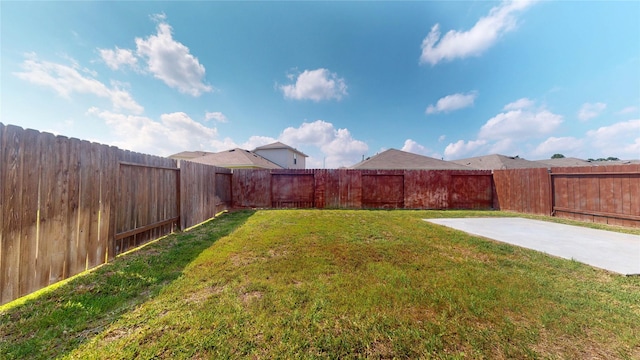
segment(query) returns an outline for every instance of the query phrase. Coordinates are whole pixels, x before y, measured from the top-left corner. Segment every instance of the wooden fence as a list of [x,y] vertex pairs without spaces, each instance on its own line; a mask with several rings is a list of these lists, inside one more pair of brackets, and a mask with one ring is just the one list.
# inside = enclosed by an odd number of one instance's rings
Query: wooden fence
[[560,167],[548,169],[528,169],[498,170],[494,171],[494,178],[498,203],[497,207],[503,210],[552,216],[629,227],[640,227],[640,164],[635,164],[623,165],[576,167]]
[[232,206],[236,208],[315,208],[380,209],[490,209],[494,207],[494,195],[491,171],[473,170],[370,170],[324,169],[322,170],[235,170],[232,179],[233,202]]
[[231,170],[183,161],[124,151],[117,148],[0,124],[0,292],[0,305],[111,260],[118,254],[181,228],[188,228],[210,218],[223,209],[244,208],[447,209],[484,209],[499,208],[503,210],[563,217],[619,225],[640,227],[640,165],[575,168],[532,169],[484,171],[436,170]]
[[[7,302],[111,260],[119,253],[169,233],[179,227],[189,227],[212,217],[217,211],[230,207],[230,170],[184,162],[179,169],[175,160],[125,151],[112,147],[21,128],[0,123],[0,261],[0,305]],[[203,201],[193,201],[194,192]]]

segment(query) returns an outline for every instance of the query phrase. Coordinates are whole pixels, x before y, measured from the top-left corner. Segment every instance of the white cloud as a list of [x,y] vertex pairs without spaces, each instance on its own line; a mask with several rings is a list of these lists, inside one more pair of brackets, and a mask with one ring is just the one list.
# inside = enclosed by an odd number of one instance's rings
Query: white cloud
[[[316,102],[334,99],[338,100],[347,95],[347,87],[344,79],[339,77],[336,73],[331,73],[328,69],[320,68],[315,70],[306,70],[298,75],[295,84],[283,85],[279,87],[286,98],[298,100],[312,100]],[[292,80],[293,76],[287,76]]]
[[598,128],[587,132],[586,140],[589,145],[589,150],[592,155],[594,151],[598,153],[589,157],[595,158],[612,156],[624,159],[640,159],[640,119],[636,119],[617,123],[611,125]]
[[101,110],[94,107],[87,111],[88,115],[96,116],[104,121],[118,139],[111,144],[122,148],[149,154],[164,156],[187,150],[209,150],[216,147],[220,142],[216,140],[217,134],[217,129],[207,127],[191,119],[186,113],[179,112],[160,115],[160,121],[156,121],[147,117],[122,114]]
[[560,115],[554,114],[546,110],[529,111],[523,110],[514,110],[501,113],[490,119],[481,127],[478,138],[489,140],[500,140],[506,138],[524,139],[548,134],[555,130],[562,122],[564,118]]
[[443,112],[449,112],[461,109],[467,107],[472,106],[477,96],[477,92],[473,91],[466,94],[460,93],[449,95],[439,99],[435,105],[429,105],[426,110],[426,114],[431,114]]
[[497,41],[501,36],[515,28],[517,23],[515,13],[528,7],[533,1],[504,1],[498,6],[491,9],[488,15],[479,19],[475,25],[468,31],[461,31],[451,30],[441,37],[440,28],[440,24],[435,24],[422,42],[422,53],[420,59],[420,63],[428,63],[434,65],[441,61],[480,55]]
[[70,66],[44,61],[38,60],[36,56],[32,54],[22,63],[23,72],[13,73],[19,78],[34,84],[51,88],[59,95],[66,98],[71,98],[71,94],[92,94],[100,97],[109,99],[116,111],[124,110],[136,114],[141,114],[145,109],[134,100],[129,92],[115,85],[110,88],[98,80],[94,78],[81,74],[80,71],[92,73],[91,72],[80,68],[77,64]]
[[218,122],[223,123],[227,123],[228,121],[227,117],[221,112],[206,112],[205,114],[205,118],[206,120],[210,120],[212,119]]
[[441,158],[440,154],[439,154],[424,146],[411,139],[404,140],[404,144],[400,150],[412,153],[426,156],[430,156],[436,158]]
[[606,107],[606,103],[597,102],[599,103],[584,103],[581,107],[578,113],[578,117],[581,121],[585,121],[598,116],[604,111]]
[[526,155],[532,146],[528,142],[548,135],[557,129],[563,121],[563,116],[551,112],[543,108],[534,108],[535,103],[531,99],[523,98],[503,106],[505,111],[498,114],[486,122],[480,129],[476,140],[465,141],[461,140],[455,143],[450,143],[445,149],[445,155],[447,159],[452,159],[492,154],[517,154],[521,156]]
[[241,148],[249,150],[252,150],[258,147],[276,142],[278,140],[271,137],[265,136],[251,136],[248,140],[239,146]]
[[451,143],[446,146],[444,153],[446,159],[457,159],[479,154],[487,143],[485,140],[480,140],[468,141],[460,140],[455,143]]
[[511,110],[515,110],[526,109],[531,107],[534,105],[534,101],[531,100],[527,98],[522,98],[520,99],[515,101],[504,106],[503,110],[507,111]]
[[407,139],[401,149],[403,151],[427,156],[431,156],[432,152],[432,151],[422,145],[411,139]]
[[581,151],[584,146],[584,142],[582,139],[578,139],[574,137],[550,137],[541,143],[532,151],[532,155],[537,158],[543,159],[550,158],[554,154],[561,153],[567,156],[573,156]]
[[[176,88],[181,92],[195,96],[199,96],[204,92],[208,92],[212,91],[212,87],[204,83],[205,71],[205,67],[200,63],[198,59],[191,54],[188,47],[172,38],[172,30],[171,26],[164,22],[160,22],[157,27],[157,34],[149,36],[146,39],[136,38],[135,41],[137,48],[136,52],[138,56],[146,59],[148,70],[157,78],[161,80],[170,87]],[[156,16],[155,20],[164,21],[166,17],[162,16]]]
[[333,124],[321,120],[317,120],[311,123],[304,122],[300,127],[296,128],[290,127],[285,129],[279,137],[279,141],[294,147],[300,148],[312,146],[319,148],[323,156],[322,162],[320,159],[308,159],[309,167],[318,167],[325,166],[328,168],[337,168],[343,166],[349,166],[354,164],[361,160],[362,155],[366,154],[368,150],[367,144],[362,141],[353,138],[348,129],[336,129]]
[[438,141],[441,142],[445,140],[446,139],[446,135],[441,135],[440,137],[439,135]]
[[625,115],[638,112],[638,110],[639,110],[637,106],[628,106],[630,107],[626,107],[616,113],[620,115]]
[[137,68],[137,59],[132,51],[127,49],[121,49],[116,46],[115,50],[109,49],[98,49],[101,57],[108,67],[113,70],[117,70],[123,65],[127,65],[135,69]]

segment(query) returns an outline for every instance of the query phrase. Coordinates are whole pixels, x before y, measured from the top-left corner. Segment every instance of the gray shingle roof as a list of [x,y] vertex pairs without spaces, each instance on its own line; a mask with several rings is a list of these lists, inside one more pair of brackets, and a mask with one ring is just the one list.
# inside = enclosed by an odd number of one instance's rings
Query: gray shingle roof
[[169,156],[169,158],[180,160],[191,160],[191,159],[213,154],[213,152],[199,151],[184,151],[179,153]]
[[283,169],[280,166],[268,160],[261,156],[250,151],[238,148],[233,149],[216,153],[210,153],[203,156],[195,157],[186,160],[215,166],[231,168],[251,168],[274,169]]
[[498,154],[497,154],[454,160],[452,162],[462,165],[468,166],[475,169],[482,170],[514,169],[523,168],[539,168],[548,167],[548,165],[541,163],[524,159],[517,157],[510,157]]
[[442,170],[473,170],[468,167],[451,162],[416,154],[394,149],[389,149],[350,167],[353,169],[419,169]]
[[541,163],[546,165],[550,167],[563,167],[586,166],[590,166],[594,165],[593,163],[588,161],[572,157],[566,157],[564,158],[547,159],[539,160],[534,161],[540,163]]

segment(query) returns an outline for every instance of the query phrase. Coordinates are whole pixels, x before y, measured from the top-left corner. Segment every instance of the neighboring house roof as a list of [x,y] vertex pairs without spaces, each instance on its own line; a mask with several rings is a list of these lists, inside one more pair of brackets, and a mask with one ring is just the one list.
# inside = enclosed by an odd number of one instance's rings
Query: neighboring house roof
[[471,170],[469,167],[442,160],[395,149],[389,149],[352,166],[351,169],[419,169],[442,170]]
[[592,161],[588,161],[590,165],[599,166],[621,165],[638,164],[640,164],[640,160],[635,159],[637,160],[618,160],[600,161],[596,160]]
[[216,153],[210,153],[206,155],[198,157],[194,157],[186,160],[216,166],[230,168],[251,168],[274,169],[281,169],[282,167],[268,160],[261,156],[250,151],[238,148],[233,149]]
[[548,165],[516,157],[510,157],[498,154],[493,154],[484,156],[468,158],[464,159],[454,160],[452,162],[462,165],[468,166],[475,169],[484,170],[513,169],[524,168],[543,168],[548,167]]
[[309,156],[296,149],[290,146],[280,142],[275,142],[270,144],[269,144],[255,148],[253,151],[255,152],[259,150],[264,150],[283,149],[287,149],[297,153],[302,156],[307,157]]
[[208,155],[213,154],[213,152],[199,151],[184,151],[179,153],[169,156],[169,158],[180,160],[187,160]]
[[586,166],[590,166],[594,165],[593,163],[588,161],[577,158],[571,157],[566,157],[564,158],[556,158],[552,159],[536,160],[536,162],[547,165],[549,167],[565,167]]

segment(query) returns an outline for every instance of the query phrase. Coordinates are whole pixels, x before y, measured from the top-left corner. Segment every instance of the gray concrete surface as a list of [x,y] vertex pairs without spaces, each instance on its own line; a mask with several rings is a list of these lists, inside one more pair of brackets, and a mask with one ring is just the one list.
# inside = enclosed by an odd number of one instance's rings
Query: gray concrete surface
[[559,257],[573,260],[599,268],[626,275],[640,275],[640,236],[541,221],[521,218],[448,218],[444,219],[423,219],[429,222],[454,228],[468,233],[535,250]]

